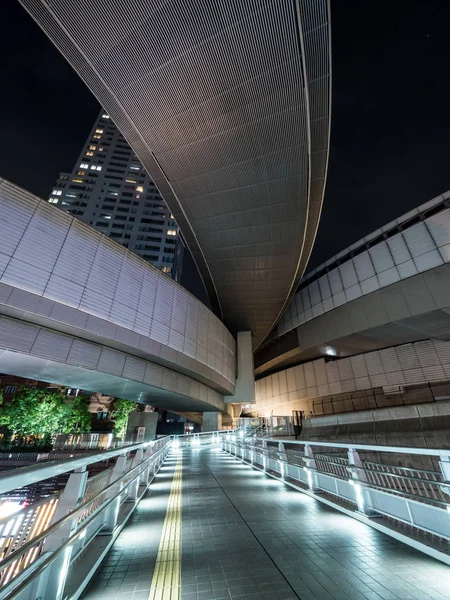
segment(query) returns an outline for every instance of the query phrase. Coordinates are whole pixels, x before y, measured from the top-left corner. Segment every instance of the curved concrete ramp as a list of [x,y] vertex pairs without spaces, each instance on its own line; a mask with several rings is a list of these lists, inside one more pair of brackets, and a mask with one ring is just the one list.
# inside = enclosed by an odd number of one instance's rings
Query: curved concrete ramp
[[[120,395],[138,383],[133,398],[154,396],[155,390],[144,387],[150,385],[166,398],[166,391],[192,400],[192,406],[183,400],[180,405],[183,410],[199,410],[208,402],[214,409],[223,404],[223,394],[233,394],[235,378],[235,340],[216,316],[177,283],[126,249],[78,220],[6,181],[0,179],[0,329],[0,371]],[[24,363],[30,366],[30,373],[20,371],[19,352],[29,357]],[[119,378],[112,390],[111,376]]]
[[302,282],[277,328],[278,338],[274,337],[271,344],[261,349],[255,358],[256,371],[258,375],[290,365],[320,357],[343,357],[396,345],[432,338],[443,340],[450,340],[450,190],[381,228],[338,254],[309,274]]

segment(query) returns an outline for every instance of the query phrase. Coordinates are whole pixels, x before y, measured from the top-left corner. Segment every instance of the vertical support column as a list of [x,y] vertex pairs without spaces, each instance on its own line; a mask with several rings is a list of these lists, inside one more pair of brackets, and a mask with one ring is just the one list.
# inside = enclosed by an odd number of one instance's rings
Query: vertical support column
[[254,357],[253,359],[252,336],[251,331],[242,331],[237,333],[237,368],[235,388],[235,393],[231,396],[224,396],[224,400],[228,403],[251,404],[255,403]]
[[368,516],[372,515],[370,493],[369,489],[361,484],[367,483],[367,476],[363,467],[363,464],[357,451],[351,448],[348,451],[349,468],[352,478],[350,481],[355,489],[355,494],[358,511]]
[[[62,600],[72,550],[72,546],[68,546],[50,566],[46,568],[34,584],[30,597],[37,598],[41,597],[47,600]],[[85,492],[88,473],[84,467],[71,474],[62,494],[53,518],[52,524],[58,521],[81,504]],[[45,543],[45,552],[53,552],[71,536],[76,532],[78,524],[78,518],[74,517],[48,536]]]
[[204,433],[207,432],[219,431],[222,427],[222,413],[218,412],[203,412],[203,423],[202,430]]

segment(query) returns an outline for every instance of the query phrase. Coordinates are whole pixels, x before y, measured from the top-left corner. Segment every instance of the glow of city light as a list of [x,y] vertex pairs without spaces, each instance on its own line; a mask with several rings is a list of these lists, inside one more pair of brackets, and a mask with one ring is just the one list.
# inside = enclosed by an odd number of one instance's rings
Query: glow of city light
[[356,500],[359,512],[364,512],[365,505],[364,500],[362,489],[360,484],[357,483],[353,480],[349,480],[349,482],[355,489]]
[[65,583],[69,565],[72,548],[70,545],[64,552],[63,562],[60,573],[58,586],[57,597],[58,598],[60,597]]

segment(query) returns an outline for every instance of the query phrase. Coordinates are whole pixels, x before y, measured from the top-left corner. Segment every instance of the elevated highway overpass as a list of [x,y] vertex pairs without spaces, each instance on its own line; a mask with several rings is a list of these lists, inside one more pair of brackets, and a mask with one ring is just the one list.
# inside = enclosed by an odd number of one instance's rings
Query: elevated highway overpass
[[180,285],[122,246],[71,216],[4,180],[0,181],[0,371],[85,389],[100,390],[105,393],[180,411],[224,411],[223,395],[233,395],[235,383],[235,339],[218,318]]
[[446,192],[381,228],[343,251],[313,271],[305,277],[270,340],[255,356],[256,374],[260,376],[296,364],[320,358],[333,360],[398,345],[430,339],[450,341],[450,192]]
[[214,311],[232,331],[252,331],[254,348],[258,346],[274,327],[293,294],[308,262],[320,217],[328,160],[330,121],[330,60],[329,8],[327,0],[301,0],[297,2],[265,0],[210,2],[188,2],[177,0],[153,3],[117,0],[107,5],[101,0],[80,4],[73,0],[19,0],[93,92],[123,134],[158,187],[177,222],[203,278]]

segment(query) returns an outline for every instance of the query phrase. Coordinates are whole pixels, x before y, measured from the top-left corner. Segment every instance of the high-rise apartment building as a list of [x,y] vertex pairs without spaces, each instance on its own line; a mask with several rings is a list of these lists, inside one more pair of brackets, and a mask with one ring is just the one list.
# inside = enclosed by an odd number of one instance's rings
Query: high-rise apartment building
[[138,159],[107,113],[101,111],[91,131],[74,168],[71,173],[61,172],[49,198],[49,202],[74,215],[128,248],[164,272],[173,276],[179,281],[182,250],[182,245],[179,239],[178,228],[158,190]]

